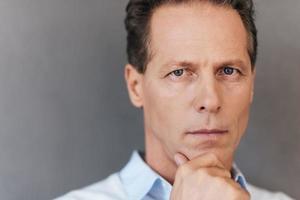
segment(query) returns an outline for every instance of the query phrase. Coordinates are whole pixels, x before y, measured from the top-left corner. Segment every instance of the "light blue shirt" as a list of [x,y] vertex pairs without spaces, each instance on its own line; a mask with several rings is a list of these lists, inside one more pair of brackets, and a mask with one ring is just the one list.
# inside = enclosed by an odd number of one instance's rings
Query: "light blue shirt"
[[[136,151],[134,151],[129,161],[121,171],[113,174],[104,180],[79,190],[73,191],[55,200],[169,200],[170,194],[173,186],[157,173],[150,168],[144,161],[140,154]],[[231,173],[234,180],[241,185],[241,187],[250,192],[252,200],[292,200],[291,198],[280,192],[274,193],[258,188],[247,183],[245,178],[236,165],[233,165]]]
[[[162,177],[150,168],[144,161],[138,152],[134,151],[129,162],[120,172],[120,178],[128,195],[128,198],[134,200],[138,200],[142,199],[146,200],[155,199],[169,199],[170,194],[173,186]],[[232,172],[233,179],[239,183],[242,187],[246,189],[246,185],[247,185],[246,181],[244,177],[238,169],[234,165]]]

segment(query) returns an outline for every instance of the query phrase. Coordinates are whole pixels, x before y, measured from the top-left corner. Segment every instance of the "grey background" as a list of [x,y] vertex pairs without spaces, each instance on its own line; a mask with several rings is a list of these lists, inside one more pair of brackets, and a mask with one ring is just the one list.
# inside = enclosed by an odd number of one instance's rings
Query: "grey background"
[[[123,166],[129,157],[132,149],[143,149],[143,134],[142,113],[130,106],[123,76],[123,67],[126,62],[125,45],[125,32],[123,26],[124,10],[127,0],[0,0],[0,200],[31,200],[52,199],[72,189],[76,189],[100,180]],[[275,190],[280,189],[300,200],[300,165],[300,133],[299,129],[300,119],[300,61],[300,24],[300,1],[294,0],[257,0],[257,22],[259,33],[259,51],[255,99],[247,135],[242,142],[237,157],[237,162],[250,181],[260,186]]]

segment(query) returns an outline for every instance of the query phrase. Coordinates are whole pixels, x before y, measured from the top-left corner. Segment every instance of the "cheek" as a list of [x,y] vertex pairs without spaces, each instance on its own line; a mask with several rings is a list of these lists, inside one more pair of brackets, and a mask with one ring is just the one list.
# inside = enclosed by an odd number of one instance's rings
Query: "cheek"
[[184,128],[184,120],[186,116],[185,111],[186,113],[188,102],[189,96],[191,93],[186,90],[183,90],[177,87],[161,83],[160,84],[158,80],[157,83],[152,82],[148,82],[144,90],[144,107],[145,121],[154,133],[162,135],[168,135],[168,137],[176,137],[180,131]]
[[244,133],[246,129],[248,123],[249,111],[251,103],[251,89],[252,88],[247,85],[236,88],[231,88],[231,90],[228,90],[227,93],[229,97],[225,99],[225,105],[224,105],[226,117],[229,121],[227,122],[230,124],[232,131],[233,131],[236,138],[234,141],[237,145],[238,144],[240,139]]

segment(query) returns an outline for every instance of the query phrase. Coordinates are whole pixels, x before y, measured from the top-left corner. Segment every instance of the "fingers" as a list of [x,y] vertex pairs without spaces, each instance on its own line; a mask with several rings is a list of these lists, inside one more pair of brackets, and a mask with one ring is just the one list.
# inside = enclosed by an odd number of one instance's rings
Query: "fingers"
[[229,189],[227,190],[226,191],[228,196],[229,196],[236,197],[232,199],[245,199],[249,200],[250,198],[250,193],[246,190],[242,188],[239,184],[231,179],[223,179],[227,182],[225,183],[231,186],[227,188]]
[[226,169],[222,163],[215,154],[211,153],[207,153],[199,156],[193,159],[194,160],[189,160],[186,156],[180,153],[176,153],[174,157],[174,159],[176,163],[179,168],[178,169],[179,176],[184,176],[195,171],[199,171],[204,173],[209,174],[212,176],[218,176],[226,178],[231,178],[231,172]]
[[181,153],[176,153],[174,157],[174,159],[177,165],[180,166],[187,163],[194,169],[201,168],[206,167],[204,168],[211,167],[217,167],[222,169],[226,169],[224,165],[214,153],[206,153],[199,156],[191,160],[189,160],[186,156]]
[[200,173],[201,173],[209,175],[211,177],[221,177],[226,179],[231,180],[231,175],[229,171],[215,167],[211,167],[209,168],[205,168],[207,169],[197,172]]
[[249,200],[250,196],[248,192],[241,188],[241,186],[231,178],[230,170],[226,169],[222,161],[218,158],[216,154],[212,153],[208,153],[200,155],[196,157],[191,160],[188,159],[188,157],[181,153],[177,153],[174,155],[174,159],[178,167],[175,177],[171,194],[171,199],[201,199],[204,197],[211,199],[228,199]]

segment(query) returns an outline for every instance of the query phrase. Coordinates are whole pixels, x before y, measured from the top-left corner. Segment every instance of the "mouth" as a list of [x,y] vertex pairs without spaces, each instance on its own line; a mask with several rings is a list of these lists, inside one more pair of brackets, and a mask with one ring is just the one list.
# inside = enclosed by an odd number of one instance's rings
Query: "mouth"
[[186,142],[194,148],[203,151],[206,149],[216,148],[220,147],[228,140],[229,130],[225,129],[198,129],[200,130],[195,130],[186,132]]
[[213,142],[211,141],[216,141],[228,135],[229,131],[225,129],[199,129],[201,130],[190,131],[186,133],[187,136],[193,140],[195,140],[195,138],[198,142],[199,140],[203,142],[208,141]]
[[187,132],[187,134],[196,135],[222,135],[228,133],[228,130],[220,129],[201,129],[199,130]]

